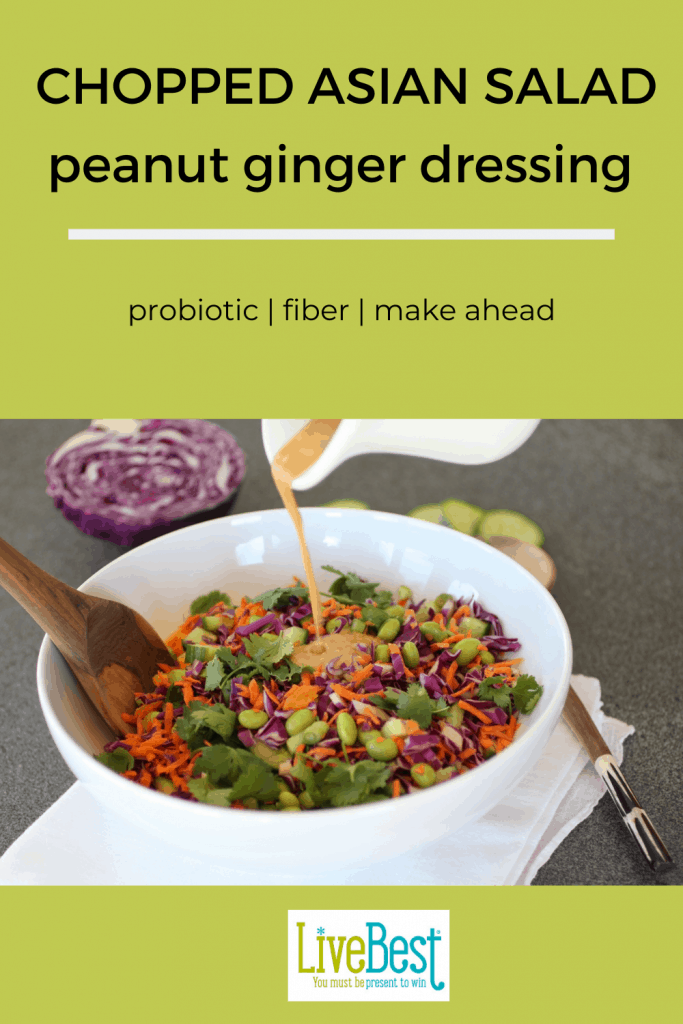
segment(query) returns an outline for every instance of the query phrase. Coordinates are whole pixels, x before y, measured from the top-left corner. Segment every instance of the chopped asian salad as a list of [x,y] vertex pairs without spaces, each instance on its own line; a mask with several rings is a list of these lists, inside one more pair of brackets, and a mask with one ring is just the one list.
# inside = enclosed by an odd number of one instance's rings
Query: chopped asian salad
[[410,588],[401,585],[395,595],[356,575],[325,566],[336,577],[323,604],[323,636],[316,636],[308,590],[299,580],[233,606],[228,596],[216,591],[194,601],[189,618],[166,641],[180,668],[161,665],[153,692],[137,694],[137,710],[124,718],[131,731],[107,745],[97,759],[126,778],[181,799],[232,808],[289,811],[348,806],[398,797],[442,782],[471,770],[505,749],[513,741],[521,715],[531,713],[543,691],[533,676],[520,673],[519,641],[505,636],[499,619],[475,600],[463,601],[444,593],[431,600],[414,601]]

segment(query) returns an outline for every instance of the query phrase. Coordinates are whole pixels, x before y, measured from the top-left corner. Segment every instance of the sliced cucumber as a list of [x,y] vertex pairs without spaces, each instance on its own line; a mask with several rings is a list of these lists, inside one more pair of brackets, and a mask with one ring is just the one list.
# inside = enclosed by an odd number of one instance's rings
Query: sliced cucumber
[[520,513],[503,509],[486,512],[479,523],[477,530],[477,535],[486,541],[493,536],[501,536],[510,537],[539,546],[543,545],[545,538],[542,530],[536,523]]
[[427,504],[416,507],[408,513],[409,516],[437,524],[442,522],[442,517],[441,506],[437,504]]
[[459,531],[469,535],[474,535],[478,524],[484,514],[484,509],[466,502],[453,499],[448,499],[441,503],[441,511],[448,525]]
[[365,503],[355,499],[338,499],[324,504],[320,507],[342,508],[361,509],[366,510],[370,507]]

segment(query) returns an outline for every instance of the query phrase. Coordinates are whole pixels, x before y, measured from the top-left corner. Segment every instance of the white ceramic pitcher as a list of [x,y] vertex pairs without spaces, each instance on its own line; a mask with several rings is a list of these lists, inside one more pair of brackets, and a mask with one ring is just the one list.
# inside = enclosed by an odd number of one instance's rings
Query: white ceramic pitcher
[[[496,461],[513,452],[527,440],[540,420],[469,419],[343,419],[318,460],[293,483],[295,490],[306,490],[322,482],[339,464],[356,455],[370,453],[390,453],[414,455],[459,464],[482,464]],[[302,419],[262,420],[262,436],[267,457],[271,463],[278,450],[309,421]]]

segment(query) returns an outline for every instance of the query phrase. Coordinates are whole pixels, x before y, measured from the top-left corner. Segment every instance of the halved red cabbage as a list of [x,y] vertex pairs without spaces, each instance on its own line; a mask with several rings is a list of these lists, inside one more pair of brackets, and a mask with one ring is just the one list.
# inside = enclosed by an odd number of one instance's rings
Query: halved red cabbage
[[232,436],[223,429],[206,420],[94,420],[88,429],[73,436],[50,455],[46,462],[47,492],[63,515],[86,534],[127,546],[138,544],[178,528],[228,513],[245,473],[244,454]]

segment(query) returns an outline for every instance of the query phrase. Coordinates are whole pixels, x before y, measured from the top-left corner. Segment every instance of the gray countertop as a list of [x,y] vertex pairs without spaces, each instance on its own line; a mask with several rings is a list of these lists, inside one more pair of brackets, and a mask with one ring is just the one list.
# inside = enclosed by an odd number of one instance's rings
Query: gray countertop
[[[600,678],[606,713],[634,725],[637,733],[626,742],[624,773],[679,864],[683,862],[682,643],[683,598],[680,529],[682,507],[683,421],[544,421],[526,444],[514,454],[491,466],[465,467],[411,457],[368,455],[349,460],[301,500],[314,506],[338,498],[358,498],[375,509],[405,514],[416,505],[456,497],[488,508],[508,507],[525,513],[545,529],[546,547],[559,568],[554,594],[568,622],[574,645],[574,672]],[[74,779],[51,741],[39,707],[34,679],[41,632],[23,610],[0,589],[0,643],[4,654],[0,668],[0,853],[68,788]],[[86,425],[85,421],[0,420],[0,535],[49,572],[75,587],[122,552],[113,544],[85,536],[63,518],[45,494],[44,460],[63,440]],[[650,883],[650,874],[609,799],[604,797],[590,817],[570,834],[537,876],[535,884],[629,885]],[[268,470],[257,420],[218,421],[234,435],[248,456],[248,473],[233,511],[238,512],[280,507]]]

